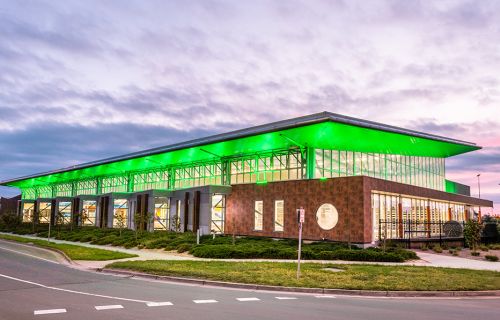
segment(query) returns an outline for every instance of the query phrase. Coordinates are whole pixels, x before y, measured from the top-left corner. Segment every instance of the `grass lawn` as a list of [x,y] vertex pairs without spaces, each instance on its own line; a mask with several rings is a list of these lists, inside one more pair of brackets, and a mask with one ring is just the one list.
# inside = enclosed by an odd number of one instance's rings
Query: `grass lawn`
[[130,254],[114,251],[102,249],[90,248],[76,245],[68,244],[58,244],[51,242],[50,243],[45,240],[31,239],[20,237],[8,235],[0,235],[0,239],[10,240],[25,243],[32,243],[36,245],[41,247],[52,248],[58,249],[64,252],[67,256],[73,260],[89,260],[98,261],[111,260],[136,257],[137,255]]
[[[233,262],[211,261],[168,261],[153,260],[149,261],[127,261],[111,263],[107,268],[124,269],[137,271],[160,275],[179,276],[242,283],[300,287],[376,290],[437,290],[441,291],[450,290],[500,290],[500,272],[444,268],[401,266],[366,265],[356,264],[345,265],[306,263],[301,265],[302,276],[300,280],[296,280],[296,264],[292,263],[262,262]],[[345,270],[340,272],[334,272],[323,269],[327,267]]]

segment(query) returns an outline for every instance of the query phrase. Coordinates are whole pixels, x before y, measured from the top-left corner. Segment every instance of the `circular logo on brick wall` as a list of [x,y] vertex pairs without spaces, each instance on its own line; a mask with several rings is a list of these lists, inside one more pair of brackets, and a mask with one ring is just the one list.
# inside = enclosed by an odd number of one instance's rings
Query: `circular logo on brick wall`
[[317,222],[321,229],[325,230],[329,230],[335,227],[338,222],[338,213],[337,209],[333,205],[329,203],[326,203],[321,205],[317,211],[316,216],[316,218]]

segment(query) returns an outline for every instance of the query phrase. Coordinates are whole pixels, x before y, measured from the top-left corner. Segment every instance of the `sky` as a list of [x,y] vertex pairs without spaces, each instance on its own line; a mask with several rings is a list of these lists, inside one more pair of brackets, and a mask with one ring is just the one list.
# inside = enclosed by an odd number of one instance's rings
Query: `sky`
[[[472,196],[478,196],[477,173],[481,173],[481,197],[495,201],[495,213],[500,214],[500,14],[500,1],[340,1],[293,0],[263,1],[149,1],[46,1],[0,0],[0,180],[6,179],[209,135],[317,112],[328,111],[473,142],[484,148],[479,151],[447,159],[447,178],[470,185]],[[16,195],[18,190],[0,187],[0,196]]]

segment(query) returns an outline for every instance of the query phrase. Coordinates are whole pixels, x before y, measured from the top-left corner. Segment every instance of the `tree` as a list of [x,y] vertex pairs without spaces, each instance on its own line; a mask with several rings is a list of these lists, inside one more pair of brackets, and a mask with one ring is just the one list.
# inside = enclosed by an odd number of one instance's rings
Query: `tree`
[[57,238],[58,236],[59,238],[60,234],[61,228],[64,223],[65,219],[64,213],[58,210],[56,213],[55,220],[58,232]]
[[476,250],[479,245],[481,240],[481,236],[482,226],[478,221],[474,220],[468,220],[465,225],[464,230],[464,235],[465,241],[467,245],[472,251],[476,251]]
[[121,238],[122,232],[122,231],[126,226],[126,215],[121,212],[120,210],[116,210],[118,211],[114,214],[114,218],[116,221],[116,225],[118,226],[119,230],[119,235]]
[[153,214],[149,212],[145,213],[144,215],[139,212],[136,212],[133,217],[134,218],[135,236],[136,241],[138,240],[138,236],[145,228],[147,231],[148,225],[153,217]]

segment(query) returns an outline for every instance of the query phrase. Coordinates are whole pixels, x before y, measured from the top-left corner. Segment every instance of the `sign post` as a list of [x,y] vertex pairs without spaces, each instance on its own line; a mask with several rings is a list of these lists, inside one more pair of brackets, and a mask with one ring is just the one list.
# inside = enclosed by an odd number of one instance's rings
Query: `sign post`
[[297,216],[299,228],[299,232],[298,249],[298,255],[297,274],[297,279],[301,278],[300,277],[300,272],[301,252],[302,232],[302,230],[303,224],[305,220],[305,211],[303,207],[300,207],[297,211]]

